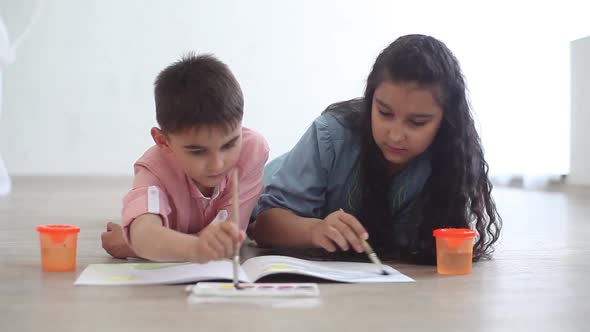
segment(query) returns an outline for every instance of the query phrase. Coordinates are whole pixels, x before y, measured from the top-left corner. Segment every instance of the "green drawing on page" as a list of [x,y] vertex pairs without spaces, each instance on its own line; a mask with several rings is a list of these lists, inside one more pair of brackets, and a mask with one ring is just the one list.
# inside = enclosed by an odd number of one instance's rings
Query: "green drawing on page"
[[137,270],[156,270],[189,264],[191,263],[135,263],[111,264],[100,264],[95,267],[102,270],[128,270],[130,267]]
[[270,264],[272,265],[268,265],[264,270],[264,272],[277,271],[288,271],[297,270],[293,266],[285,264]]
[[138,270],[157,270],[162,269],[179,266],[190,264],[191,263],[138,263],[133,265],[133,267]]
[[108,282],[119,283],[126,282],[139,279],[135,276],[129,275],[123,275],[119,276],[113,276],[105,278],[103,279]]

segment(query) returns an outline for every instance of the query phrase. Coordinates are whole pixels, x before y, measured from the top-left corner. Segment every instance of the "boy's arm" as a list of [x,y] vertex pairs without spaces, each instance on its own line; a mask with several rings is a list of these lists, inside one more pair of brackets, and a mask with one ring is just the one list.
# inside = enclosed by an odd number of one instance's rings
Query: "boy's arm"
[[116,258],[124,259],[128,257],[138,258],[138,256],[131,248],[127,242],[125,238],[124,231],[120,224],[112,222],[108,222],[106,226],[106,231],[101,234],[101,240],[103,249],[113,257]]
[[[123,198],[123,206],[121,220],[121,224],[123,240],[128,247],[130,251],[143,258],[157,260],[182,260],[187,258],[176,254],[170,256],[168,252],[164,252],[164,257],[158,257],[151,254],[150,249],[146,252],[143,243],[145,230],[152,230],[157,229],[155,236],[165,230],[164,234],[185,235],[169,229],[169,217],[172,211],[167,192],[160,182],[159,178],[143,165],[136,163],[134,167],[135,174],[133,184],[133,189]],[[107,252],[112,254],[110,249],[120,241],[117,233],[107,231],[103,238],[103,246]],[[142,236],[137,237],[140,244],[134,244],[131,238],[131,226],[137,226],[136,223],[141,225],[140,229]],[[189,241],[179,239],[180,242],[185,248]],[[151,246],[157,246],[161,245],[162,241],[154,241]],[[147,232],[151,238],[154,232]],[[136,251],[139,247],[140,252]]]
[[140,216],[133,221],[129,228],[129,238],[132,248],[139,257],[155,261],[196,261],[196,255],[198,238],[192,235],[184,234],[162,226],[162,220],[160,216],[148,213]]
[[[167,225],[167,215],[171,212],[168,202],[166,192],[160,189],[160,183],[157,177],[146,168],[137,164],[134,167],[135,174],[133,182],[133,189],[127,193],[123,200],[123,206],[121,220],[120,224],[108,222],[106,227],[106,231],[101,234],[101,240],[103,249],[112,256],[116,258],[138,257],[131,247],[129,241],[129,226],[132,221],[148,212],[160,214],[162,224]],[[153,196],[150,201],[150,191],[152,195],[156,194],[158,202],[154,202]],[[155,212],[154,204],[158,207]]]
[[237,229],[234,224],[227,222],[209,225],[197,236],[182,233],[163,226],[160,216],[152,214],[144,214],[135,219],[129,227],[129,238],[132,248],[140,257],[154,261],[189,261],[199,263],[205,263],[212,260],[217,260],[230,257],[236,244],[244,239],[245,234]]

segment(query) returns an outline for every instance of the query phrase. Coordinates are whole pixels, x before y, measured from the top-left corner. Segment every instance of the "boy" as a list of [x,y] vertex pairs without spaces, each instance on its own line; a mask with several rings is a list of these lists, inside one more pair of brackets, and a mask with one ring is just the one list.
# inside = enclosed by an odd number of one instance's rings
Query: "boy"
[[[155,143],[134,165],[135,175],[132,190],[124,197],[121,226],[110,223],[102,237],[103,248],[115,257],[136,256],[155,261],[188,261],[200,263],[231,257],[234,247],[244,240],[249,217],[263,188],[263,169],[268,157],[268,144],[261,135],[241,125],[243,114],[243,96],[239,84],[227,66],[212,56],[189,54],[161,71],[155,82],[156,115],[159,128],[151,128],[151,135]],[[234,168],[238,168],[239,184],[240,230],[232,223],[231,206],[232,191],[231,174]],[[226,222],[211,223],[218,216],[228,215]]]

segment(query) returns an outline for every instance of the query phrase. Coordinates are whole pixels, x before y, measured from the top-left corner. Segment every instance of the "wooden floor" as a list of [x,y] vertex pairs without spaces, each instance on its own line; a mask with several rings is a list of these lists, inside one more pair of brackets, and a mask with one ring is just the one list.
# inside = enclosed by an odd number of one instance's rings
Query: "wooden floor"
[[[101,249],[99,237],[106,220],[118,218],[121,199],[129,184],[129,179],[65,178],[16,178],[13,195],[0,198],[0,331],[162,331],[167,327],[174,331],[364,331],[590,331],[590,189],[568,189],[564,191],[544,192],[502,188],[495,190],[495,197],[505,222],[503,237],[494,260],[476,264],[472,276],[444,277],[436,275],[434,267],[408,265],[392,263],[394,267],[416,279],[416,283],[367,285],[321,284],[321,304],[312,308],[275,308],[236,304],[197,305],[187,303],[183,286],[133,287],[75,287],[71,284],[87,264],[112,261]],[[40,269],[38,238],[34,226],[47,223],[65,223],[79,225],[82,229],[79,240],[78,271],[70,273],[43,273]]]

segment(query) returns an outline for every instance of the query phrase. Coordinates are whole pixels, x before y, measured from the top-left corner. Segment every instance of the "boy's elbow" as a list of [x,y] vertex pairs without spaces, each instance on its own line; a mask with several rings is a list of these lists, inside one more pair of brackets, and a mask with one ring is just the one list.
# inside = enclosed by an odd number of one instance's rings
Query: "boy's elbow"
[[133,220],[129,228],[129,243],[131,248],[138,256],[142,258],[146,258],[145,253],[146,249],[150,244],[150,235],[154,227],[161,225],[159,217],[149,214],[145,214],[140,216]]
[[144,245],[143,226],[137,221],[139,220],[134,220],[129,228],[129,245],[132,250],[141,258],[146,258],[144,251],[145,247]]

